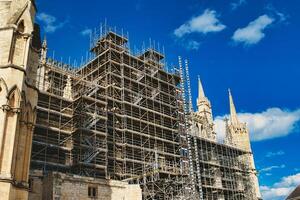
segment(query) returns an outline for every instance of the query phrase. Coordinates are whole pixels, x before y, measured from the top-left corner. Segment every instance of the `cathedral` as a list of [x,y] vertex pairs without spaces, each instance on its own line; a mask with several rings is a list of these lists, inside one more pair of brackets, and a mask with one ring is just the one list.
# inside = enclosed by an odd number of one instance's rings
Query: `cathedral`
[[254,200],[261,199],[258,180],[246,124],[239,121],[231,93],[229,90],[230,117],[226,122],[226,137],[223,143],[217,140],[210,101],[205,95],[200,78],[198,88],[197,111],[187,108],[191,102],[186,101],[185,88],[188,71],[184,76],[181,62],[171,70],[166,70],[165,55],[152,46],[135,55],[129,47],[128,36],[106,26],[94,38],[90,50],[94,57],[76,68],[47,57],[47,40],[41,41],[39,25],[35,23],[36,5],[34,0],[0,0],[0,188],[1,200],[62,200],[66,199],[133,200]]
[[28,199],[28,183],[33,131],[35,122],[38,92],[35,81],[36,71],[39,64],[40,43],[39,38],[39,28],[34,22],[36,7],[33,1],[22,0],[20,1],[0,1],[0,105],[1,107],[0,114],[0,189],[1,199]]
[[200,192],[202,193],[203,199],[259,199],[261,198],[256,170],[250,143],[248,129],[245,123],[241,123],[238,118],[232,96],[230,90],[229,91],[230,119],[225,119],[226,127],[226,135],[224,141],[217,141],[217,137],[214,128],[212,113],[211,103],[205,95],[200,78],[198,81],[198,88],[197,111],[192,113],[190,117],[190,133],[189,135],[190,145],[189,153],[191,157],[190,160],[194,160],[193,165],[190,165],[190,170],[194,175]]

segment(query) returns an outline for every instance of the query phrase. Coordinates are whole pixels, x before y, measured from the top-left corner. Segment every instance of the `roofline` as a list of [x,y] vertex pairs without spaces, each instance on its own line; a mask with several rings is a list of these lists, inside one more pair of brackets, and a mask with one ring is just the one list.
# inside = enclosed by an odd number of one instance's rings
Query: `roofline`
[[32,4],[35,9],[36,12],[38,12],[38,10],[36,5],[35,0],[30,0]]

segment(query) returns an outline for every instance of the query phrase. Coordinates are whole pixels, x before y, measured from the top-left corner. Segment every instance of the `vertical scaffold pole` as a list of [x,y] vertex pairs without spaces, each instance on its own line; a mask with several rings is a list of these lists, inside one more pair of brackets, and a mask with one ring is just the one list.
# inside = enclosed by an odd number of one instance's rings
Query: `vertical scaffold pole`
[[187,138],[188,146],[188,150],[189,168],[189,175],[191,179],[193,186],[192,190],[194,194],[196,191],[194,174],[193,159],[191,146],[191,142],[188,131],[189,131],[189,124],[187,119],[188,111],[189,110],[188,105],[186,99],[185,80],[184,72],[183,68],[182,61],[181,57],[178,57],[179,65],[180,78],[180,82],[182,94],[183,103],[184,107],[185,123],[185,129]]
[[[187,136],[189,148],[189,153],[194,153],[194,157],[196,163],[196,175],[197,173],[196,179],[194,176],[194,180],[195,188],[197,188],[198,186],[199,192],[199,199],[202,200],[203,200],[203,194],[201,180],[201,175],[199,159],[198,150],[197,140],[196,136],[191,135],[192,132],[191,127],[191,121],[190,117],[193,112],[192,96],[191,91],[191,86],[189,72],[189,68],[188,61],[186,58],[185,63],[185,72],[188,90],[188,112],[186,118],[187,129],[186,129],[188,132]],[[193,158],[192,154],[190,157],[189,155],[189,161],[193,166],[193,160],[190,160]],[[193,140],[194,147],[194,151],[192,151],[192,141],[190,140]]]

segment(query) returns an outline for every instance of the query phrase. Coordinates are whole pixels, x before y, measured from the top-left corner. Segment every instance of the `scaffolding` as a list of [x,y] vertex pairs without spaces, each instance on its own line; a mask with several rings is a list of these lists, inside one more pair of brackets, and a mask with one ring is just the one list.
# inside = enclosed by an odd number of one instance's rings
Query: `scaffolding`
[[[39,169],[45,171],[56,171],[78,173],[88,176],[106,176],[106,156],[107,152],[106,135],[106,123],[107,119],[106,112],[106,102],[102,95],[105,93],[105,87],[89,82],[82,76],[64,65],[49,59],[40,69],[43,73],[39,75],[37,86],[39,88],[37,120],[34,133],[31,165],[33,169]],[[69,87],[72,79],[72,91],[69,91],[70,94],[66,94],[68,91],[67,87]]]
[[239,200],[256,199],[252,195],[252,188],[250,179],[249,174],[249,169],[247,165],[240,158],[248,153],[236,148],[221,144],[195,136],[193,136],[195,142],[192,149],[198,148],[198,159],[200,163],[201,175],[200,179],[202,184],[203,198],[209,200],[219,199],[234,200]]
[[[164,53],[152,46],[139,53],[133,53],[129,47],[129,37],[106,26],[100,26],[99,32],[94,33],[90,43],[92,55],[86,63],[77,68],[49,59],[41,63],[38,71],[37,84],[39,90],[37,112],[37,120],[34,131],[31,161],[31,171],[39,170],[45,173],[54,171],[81,176],[124,181],[141,186],[144,200],[213,200],[217,199],[234,200],[254,199],[251,195],[251,187],[249,179],[249,167],[242,157],[249,153],[233,147],[200,137],[193,133],[192,126],[198,119],[194,117],[189,76],[188,62],[184,61],[185,69],[180,57],[179,67],[169,71],[164,58]],[[203,120],[199,123],[206,124]]]
[[52,171],[75,174],[84,176],[126,181],[130,183],[139,183],[142,187],[144,199],[183,199],[192,187],[189,183],[187,157],[181,153],[186,141],[184,126],[184,116],[182,94],[179,71],[167,72],[164,60],[164,55],[152,47],[137,55],[132,54],[128,46],[128,40],[126,36],[106,27],[101,27],[97,38],[92,38],[91,51],[94,55],[91,60],[79,68],[75,69],[50,59],[40,66],[37,85],[39,89],[37,123],[34,131],[31,166],[31,170],[41,170],[45,173]]
[[213,200],[254,200],[258,199],[254,191],[251,176],[252,170],[249,163],[247,163],[247,157],[251,153],[232,146],[223,144],[214,139],[207,137],[200,133],[204,132],[215,135],[213,125],[210,124],[205,116],[198,116],[198,112],[194,112],[192,104],[191,86],[190,82],[188,61],[185,59],[185,74],[183,74],[183,67],[181,58],[179,56],[179,63],[181,75],[181,82],[183,94],[185,113],[185,126],[188,150],[189,166],[189,175],[191,179],[192,187],[198,199]]
[[252,199],[250,200],[258,199],[254,191],[251,176],[252,170],[250,165],[247,161],[247,157],[250,153],[232,146],[220,143],[214,140],[208,138],[202,137],[198,130],[194,130],[192,124],[198,123],[203,127],[212,129],[204,131],[213,131],[212,127],[208,126],[205,126],[206,120],[198,116],[196,111],[188,116],[189,123],[191,128],[188,130],[188,134],[191,141],[189,149],[190,149],[193,168],[198,170],[194,170],[194,178],[195,176],[194,184],[198,191],[200,191],[203,199],[208,200],[245,200]]

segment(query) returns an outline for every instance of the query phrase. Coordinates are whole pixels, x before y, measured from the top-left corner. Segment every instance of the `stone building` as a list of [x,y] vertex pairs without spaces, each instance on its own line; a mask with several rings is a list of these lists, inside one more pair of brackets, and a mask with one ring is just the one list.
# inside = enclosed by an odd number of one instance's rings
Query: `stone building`
[[33,130],[36,116],[36,109],[38,90],[35,85],[36,71],[39,64],[39,51],[40,47],[39,32],[39,27],[34,23],[34,19],[36,11],[34,1],[22,0],[1,0],[0,3],[0,109],[0,189],[1,199],[19,200],[27,199],[28,193],[28,180]]
[[182,70],[175,67],[170,70],[164,61],[165,55],[152,46],[137,54],[129,48],[127,36],[104,26],[92,41],[91,50],[91,59],[75,68],[47,57],[47,40],[41,42],[38,24],[34,23],[36,8],[34,0],[0,0],[0,179],[0,189],[1,199],[8,200],[92,199],[109,200],[155,200],[242,199],[260,199],[258,183],[246,125],[238,121],[231,95],[230,96],[231,117],[227,125],[227,134],[225,144],[217,143],[210,103],[204,92],[199,79],[198,111],[194,113],[186,112],[183,81],[188,78],[182,75]]
[[255,168],[249,137],[249,133],[246,124],[239,122],[232,96],[229,90],[230,114],[230,119],[226,121],[226,134],[225,141],[222,143],[217,141],[216,132],[214,131],[214,127],[212,114],[211,103],[205,95],[201,81],[199,80],[197,105],[198,110],[190,115],[191,122],[190,135],[189,137],[191,149],[190,150],[193,163],[190,167],[190,171],[194,174],[197,187],[203,199],[208,199],[212,200],[219,199],[236,199],[240,200],[257,199],[261,199],[257,176],[257,172]]
[[[136,199],[140,199],[141,189],[144,199],[163,199],[172,198],[171,195],[183,195],[175,190],[169,190],[173,187],[179,188],[185,183],[181,180],[187,176],[187,167],[181,165],[181,138],[186,133],[179,130],[179,125],[185,122],[180,110],[182,105],[180,100],[179,74],[167,72],[163,64],[164,55],[154,49],[148,49],[138,55],[134,55],[127,46],[128,40],[126,36],[113,31],[108,27],[102,27],[103,32],[95,40],[91,51],[95,56],[85,64],[75,69],[65,64],[47,58],[47,42],[43,41],[40,65],[37,74],[37,87],[39,88],[37,108],[37,119],[34,130],[31,160],[31,184],[30,199],[41,199],[45,194],[49,194],[49,189],[53,190],[47,199],[65,199],[70,189],[65,185],[59,185],[55,183],[66,182],[70,183],[80,182],[80,189],[74,184],[75,190],[84,189],[85,198],[89,198],[90,186],[95,188],[94,197],[100,199],[106,194],[106,199],[116,199],[115,192],[106,193],[103,189],[104,183],[109,183],[112,192],[123,187],[124,199],[135,199],[129,196],[127,189],[131,191],[135,188]],[[59,182],[53,175],[59,174]]]

